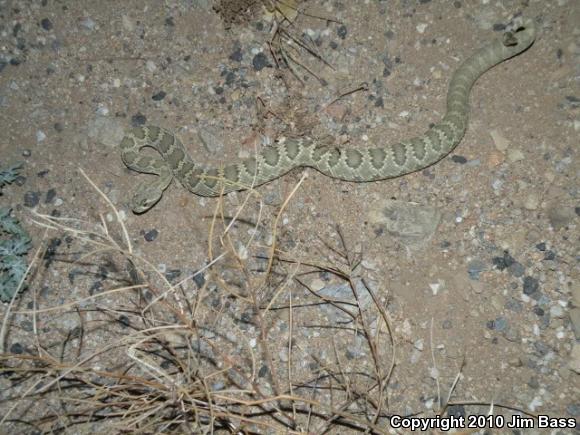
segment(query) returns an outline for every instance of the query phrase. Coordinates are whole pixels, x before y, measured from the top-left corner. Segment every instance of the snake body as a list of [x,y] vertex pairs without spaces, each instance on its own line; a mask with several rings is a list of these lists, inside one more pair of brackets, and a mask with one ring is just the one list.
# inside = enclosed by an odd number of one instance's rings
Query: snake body
[[[142,184],[137,188],[132,200],[132,208],[135,213],[143,213],[152,207],[160,198],[175,176],[191,193],[203,196],[219,196],[235,190],[242,190],[260,185],[283,175],[294,168],[304,166],[314,168],[327,176],[347,181],[366,182],[393,178],[420,170],[434,164],[452,151],[462,139],[467,128],[469,108],[469,97],[472,86],[483,73],[495,65],[520,53],[529,47],[535,39],[535,28],[532,20],[520,20],[499,39],[486,45],[462,63],[453,76],[448,89],[446,113],[441,121],[433,126],[423,135],[394,144],[366,148],[346,149],[322,146],[309,139],[290,139],[264,149],[252,157],[218,168],[208,168],[193,161],[178,138],[167,130],[154,126],[142,126],[131,129],[125,136],[120,145],[122,159],[127,167],[136,171],[159,175],[155,181]],[[144,147],[152,147],[160,153],[162,158],[149,157],[139,152]]]

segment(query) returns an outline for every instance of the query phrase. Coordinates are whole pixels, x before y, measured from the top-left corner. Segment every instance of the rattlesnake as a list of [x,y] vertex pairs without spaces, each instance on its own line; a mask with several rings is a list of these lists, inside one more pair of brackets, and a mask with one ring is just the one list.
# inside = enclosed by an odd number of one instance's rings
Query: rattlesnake
[[[132,208],[135,213],[143,213],[153,206],[161,197],[164,191],[175,176],[190,192],[203,196],[219,196],[235,190],[241,190],[260,185],[281,176],[296,167],[305,166],[314,168],[328,176],[348,181],[365,182],[393,178],[420,170],[437,162],[453,150],[461,140],[467,127],[470,90],[477,79],[489,68],[526,50],[535,40],[535,28],[532,20],[520,18],[501,38],[482,48],[462,63],[452,77],[447,94],[447,111],[441,122],[434,125],[423,135],[395,144],[364,148],[344,149],[322,146],[309,139],[290,139],[264,149],[253,157],[218,168],[207,168],[193,161],[178,138],[170,132],[160,127],[150,126],[136,127],[126,134],[120,145],[122,158],[126,166],[136,171],[159,175],[155,181],[141,184],[132,198]],[[162,155],[163,159],[146,156],[140,153],[141,148],[148,146],[154,148]]]

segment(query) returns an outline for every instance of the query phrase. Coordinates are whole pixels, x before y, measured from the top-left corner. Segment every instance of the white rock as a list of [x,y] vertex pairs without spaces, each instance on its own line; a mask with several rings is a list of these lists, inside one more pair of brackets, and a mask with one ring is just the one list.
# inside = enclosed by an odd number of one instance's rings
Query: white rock
[[43,142],[46,138],[47,137],[45,133],[41,130],[37,130],[36,135],[37,144],[38,143]]
[[416,26],[418,33],[423,34],[428,26],[428,24],[422,23]]

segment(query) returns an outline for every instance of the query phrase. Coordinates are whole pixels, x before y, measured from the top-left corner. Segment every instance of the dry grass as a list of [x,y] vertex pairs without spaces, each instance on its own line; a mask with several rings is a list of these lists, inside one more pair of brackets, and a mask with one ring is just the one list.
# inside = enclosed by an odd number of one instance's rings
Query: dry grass
[[[197,289],[190,277],[173,284],[147,260],[134,252],[130,236],[116,207],[99,191],[111,210],[111,223],[103,215],[97,224],[36,214],[34,221],[46,230],[43,246],[55,235],[73,237],[75,249],[57,260],[59,267],[91,274],[103,262],[114,265],[116,285],[84,298],[66,300],[59,304],[43,305],[40,289],[52,272],[43,273],[42,262],[48,257],[39,249],[29,278],[30,290],[8,308],[3,320],[7,346],[18,333],[10,329],[25,319],[32,323],[26,352],[0,354],[2,427],[8,432],[36,430],[40,433],[91,430],[97,424],[117,432],[146,433],[213,433],[220,430],[232,433],[327,433],[340,427],[383,434],[388,413],[386,389],[395,364],[395,348],[384,303],[368,288],[373,304],[364,310],[359,303],[361,288],[356,279],[357,259],[350,256],[340,236],[336,246],[327,245],[329,255],[337,264],[295,258],[277,246],[277,227],[282,212],[298,185],[284,203],[270,230],[271,246],[263,246],[252,236],[243,242],[233,229],[242,210],[230,214],[219,200],[209,229],[208,266],[196,273],[206,276],[205,284]],[[323,296],[307,286],[308,278],[324,273],[328,280],[351,288],[351,301],[341,301]],[[355,342],[359,352],[369,356],[364,364],[345,360],[340,346]],[[320,305],[333,305],[346,319],[336,324],[320,314]],[[232,269],[242,280],[234,286],[223,273]],[[76,326],[64,332],[63,319],[73,319]],[[56,341],[53,328],[60,328],[63,338]],[[258,213],[256,228],[261,224]]]

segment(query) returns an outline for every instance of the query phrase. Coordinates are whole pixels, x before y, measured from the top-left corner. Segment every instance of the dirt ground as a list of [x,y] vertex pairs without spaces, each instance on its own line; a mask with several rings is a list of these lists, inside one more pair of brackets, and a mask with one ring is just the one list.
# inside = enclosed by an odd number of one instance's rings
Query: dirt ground
[[[29,287],[9,310],[5,303],[0,310],[8,326],[0,385],[0,415],[10,414],[2,424],[2,433],[101,432],[111,421],[52,417],[67,412],[49,395],[24,394],[34,380],[14,381],[14,371],[26,355],[41,355],[96,370],[147,370],[118,347],[119,356],[83,360],[104,345],[129,337],[138,322],[128,308],[137,291],[106,293],[122,285],[125,263],[118,254],[84,256],[98,248],[72,234],[39,226],[37,213],[76,220],[59,222],[97,231],[105,221],[116,244],[127,246],[111,207],[79,171],[83,171],[119,211],[135,255],[142,259],[141,279],[159,286],[179,282],[185,298],[200,297],[198,325],[212,323],[207,341],[220,344],[234,358],[243,346],[256,351],[256,378],[264,397],[286,394],[326,401],[322,371],[344,386],[334,400],[337,406],[368,380],[357,378],[356,370],[382,377],[382,407],[368,399],[368,414],[380,409],[371,431],[388,432],[390,415],[456,415],[548,416],[580,420],[580,284],[579,267],[580,3],[573,0],[489,0],[306,1],[279,41],[271,26],[282,17],[259,8],[244,15],[217,14],[211,1],[36,1],[0,0],[0,163],[24,162],[20,179],[2,190],[1,205],[11,207],[33,237],[34,250],[49,246],[33,270]],[[537,38],[531,49],[485,73],[472,90],[470,124],[463,141],[449,156],[429,168],[395,179],[369,183],[345,183],[302,167],[249,193],[233,193],[221,200],[196,196],[174,182],[156,206],[142,216],[131,213],[130,199],[137,185],[153,177],[126,169],[116,146],[130,126],[158,125],[177,133],[195,160],[215,165],[245,157],[283,137],[308,136],[335,146],[351,147],[387,144],[420,134],[444,115],[447,85],[459,62],[488,41],[499,36],[513,15],[531,17],[537,25]],[[354,320],[312,293],[356,302],[348,282],[327,269],[347,269],[365,315]],[[330,429],[320,420],[309,425],[297,418],[296,433],[354,433],[365,424]],[[355,399],[342,409],[363,418],[365,407]],[[207,381],[213,390],[232,388],[225,379]],[[312,53],[296,44],[304,34],[312,43]],[[63,309],[30,315],[30,310],[59,306]],[[277,257],[266,280],[273,245]],[[135,423],[126,430],[153,433]],[[254,429],[257,433],[278,432],[280,428]],[[268,320],[256,313],[268,305]],[[569,427],[552,433],[572,433]]]

